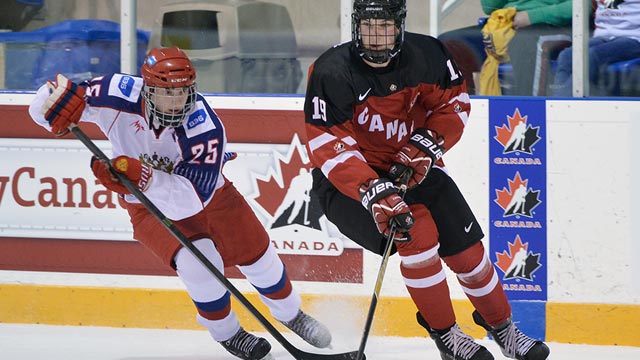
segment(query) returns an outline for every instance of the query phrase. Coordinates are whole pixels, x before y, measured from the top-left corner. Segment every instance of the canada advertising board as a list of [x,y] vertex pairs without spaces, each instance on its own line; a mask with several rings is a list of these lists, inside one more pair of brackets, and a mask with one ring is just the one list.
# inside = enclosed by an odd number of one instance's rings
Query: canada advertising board
[[[0,237],[5,238],[4,250],[0,257],[0,270],[50,271],[51,267],[42,261],[51,257],[48,252],[49,244],[59,244],[58,249],[65,245],[64,259],[50,259],[65,264],[65,271],[111,273],[132,267],[119,255],[125,250],[124,243],[133,241],[132,228],[122,199],[116,194],[100,185],[89,168],[90,153],[79,141],[46,139],[0,139],[0,217]],[[287,265],[292,279],[309,281],[363,283],[363,251],[340,233],[323,215],[318,202],[311,192],[311,165],[305,149],[298,136],[294,135],[289,144],[229,144],[227,150],[239,154],[236,159],[225,164],[224,174],[239,189],[269,233],[272,243]],[[109,243],[109,253],[101,252],[101,256],[111,255],[120,260],[116,263],[111,262],[98,270],[98,264],[88,268],[81,260],[96,245],[94,240]],[[158,264],[146,271],[144,275],[164,275],[167,271]],[[105,140],[95,140],[96,144],[108,154],[112,146]],[[26,246],[34,256],[21,256]],[[232,268],[229,277],[241,276]]]
[[490,176],[490,258],[498,270],[505,291],[510,300],[547,300],[547,222],[546,199],[546,110],[544,100],[526,100],[492,99],[489,110]]

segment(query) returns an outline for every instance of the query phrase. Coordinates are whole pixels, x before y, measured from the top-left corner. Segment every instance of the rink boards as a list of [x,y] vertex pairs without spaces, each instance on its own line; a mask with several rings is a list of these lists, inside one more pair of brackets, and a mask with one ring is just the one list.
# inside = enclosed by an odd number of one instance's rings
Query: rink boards
[[[487,235],[486,245],[514,308],[514,318],[533,335],[552,341],[578,343],[640,345],[634,329],[640,328],[640,294],[637,277],[638,239],[633,227],[637,194],[632,186],[639,152],[631,138],[639,133],[640,109],[638,101],[550,101],[518,98],[474,99],[467,129],[460,143],[444,157],[450,172],[465,194]],[[31,94],[3,94],[0,112],[0,274],[0,322],[100,325],[129,327],[197,328],[191,303],[171,273],[132,239],[130,225],[116,197],[109,198],[95,182],[87,165],[89,153],[73,138],[55,139],[29,121],[26,110]],[[304,147],[305,140],[301,97],[208,97],[225,123],[231,149],[239,153],[238,159],[228,164],[225,173],[243,193],[270,234],[306,304],[320,314],[337,304],[348,310],[344,321],[362,324],[380,259],[365,253],[330,226],[313,203],[306,204],[294,215],[292,206],[280,211],[292,179],[310,166]],[[397,258],[389,265],[373,331],[377,334],[411,336],[425,334],[415,323],[414,306],[408,298],[397,268]],[[484,335],[470,320],[471,308],[451,273],[448,277],[459,320],[478,336]],[[518,186],[527,190],[518,208],[509,210]],[[519,144],[509,140],[519,121],[526,125]],[[106,151],[110,147],[96,129],[84,128]],[[251,291],[235,271],[226,272],[242,290]],[[254,328],[260,327],[242,311],[240,316]],[[522,253],[520,266],[515,254]]]

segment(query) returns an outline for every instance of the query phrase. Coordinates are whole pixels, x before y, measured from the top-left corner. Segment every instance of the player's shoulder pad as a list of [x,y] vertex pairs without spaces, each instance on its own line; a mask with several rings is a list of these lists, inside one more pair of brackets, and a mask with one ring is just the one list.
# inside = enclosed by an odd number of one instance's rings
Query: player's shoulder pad
[[110,80],[105,78],[105,82],[108,81],[108,96],[113,96],[135,103],[138,101],[143,85],[143,79],[139,77],[125,74],[116,73],[110,76]]
[[205,133],[211,131],[222,128],[222,125],[216,113],[209,107],[204,98],[200,95],[198,95],[192,112],[188,116],[183,125],[183,127],[188,138],[191,138]]
[[97,77],[87,81],[83,82],[82,86],[86,87],[88,96],[87,103],[93,107],[102,107],[118,109],[124,111],[138,113],[141,107],[140,96],[143,84],[142,78],[130,75],[115,73]]
[[309,91],[323,89],[324,92],[332,92],[332,89],[341,88],[348,84],[351,77],[350,73],[352,72],[351,65],[352,59],[350,55],[350,50],[351,43],[347,42],[330,48],[317,58],[312,65],[311,72],[309,75]]
[[412,50],[417,52],[427,59],[437,59],[442,61],[446,61],[447,53],[443,44],[437,39],[432,36],[408,32],[405,32],[405,42],[404,46],[410,47]]
[[465,78],[459,77],[453,81],[450,77],[449,74],[452,69],[458,70],[454,60],[442,42],[435,38],[430,36],[412,33],[406,33],[405,40],[405,45],[403,45],[403,51],[406,56],[404,61],[409,71],[413,74],[412,78],[416,78],[425,83],[438,84],[443,87],[447,87],[460,84]]
[[347,71],[350,65],[350,51],[351,42],[347,42],[335,46],[327,50],[316,59],[313,64],[313,73],[325,75],[326,74],[341,74]]

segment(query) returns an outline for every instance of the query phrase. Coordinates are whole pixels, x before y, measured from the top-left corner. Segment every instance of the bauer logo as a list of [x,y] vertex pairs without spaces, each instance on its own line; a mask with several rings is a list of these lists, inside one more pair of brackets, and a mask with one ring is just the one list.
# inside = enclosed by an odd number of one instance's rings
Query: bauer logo
[[[505,250],[501,253],[495,252],[497,261],[493,264],[503,272],[503,280],[519,279],[531,281],[535,280],[535,273],[542,265],[540,262],[541,254],[530,251],[528,242],[522,242],[520,235],[516,235],[514,242],[507,242],[508,250]],[[510,286],[505,284],[505,287]]]
[[188,129],[192,129],[201,124],[204,123],[207,117],[204,109],[199,109],[191,114],[188,119],[187,123],[187,127]]
[[132,77],[128,76],[123,76],[120,81],[118,87],[122,94],[127,97],[130,97],[131,95],[134,84],[134,80]]
[[[507,115],[507,122],[499,126],[495,126],[495,136],[493,137],[503,148],[502,154],[514,154],[516,155],[525,154],[532,155],[535,149],[534,145],[540,141],[540,127],[529,124],[528,116],[520,114],[520,109],[515,108],[512,116]],[[534,158],[524,165],[541,165],[540,159]]]
[[255,182],[255,193],[249,196],[254,209],[265,218],[265,224],[276,250],[280,253],[284,253],[304,255],[320,255],[337,256],[341,255],[344,249],[343,242],[337,235],[330,233],[328,223],[319,206],[319,202],[311,191],[313,180],[310,171],[312,167],[305,150],[296,134],[285,156],[274,151],[275,162],[266,173],[261,175],[253,174]]
[[533,217],[535,208],[541,203],[540,199],[540,190],[535,190],[527,186],[529,181],[529,180],[521,178],[520,172],[516,172],[514,179],[508,179],[508,186],[503,188],[502,190],[495,190],[496,194],[495,203],[499,205],[502,208],[504,217],[517,216]]

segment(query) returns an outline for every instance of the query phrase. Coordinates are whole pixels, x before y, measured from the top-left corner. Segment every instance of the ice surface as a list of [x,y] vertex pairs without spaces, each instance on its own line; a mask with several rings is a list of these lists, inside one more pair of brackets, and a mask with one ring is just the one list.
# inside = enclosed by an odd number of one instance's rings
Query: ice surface
[[[72,326],[63,326],[11,324],[0,324],[0,358],[10,360],[169,360],[236,360],[211,339],[206,331],[142,329]],[[373,337],[368,340],[366,353],[369,360],[418,360],[439,359],[439,355],[432,340],[424,338]],[[640,347],[577,345],[550,343],[551,353],[550,359],[559,360],[603,360],[607,359],[626,360],[640,360]],[[359,343],[360,332],[352,331],[346,336],[338,331],[334,333],[334,349],[327,353],[357,350]],[[260,334],[267,337],[274,346],[272,354],[276,360],[289,360],[293,358],[268,335]],[[307,345],[290,333],[284,334],[293,344],[306,351],[313,352],[324,352]],[[497,360],[504,359],[496,345],[488,339],[479,341],[490,349]]]

